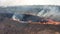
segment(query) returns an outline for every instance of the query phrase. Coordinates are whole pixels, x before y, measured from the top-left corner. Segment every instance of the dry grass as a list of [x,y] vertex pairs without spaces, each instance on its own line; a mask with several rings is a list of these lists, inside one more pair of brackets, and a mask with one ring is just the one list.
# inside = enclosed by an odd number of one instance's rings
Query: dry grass
[[16,21],[8,20],[10,19],[5,19],[4,21],[0,22],[0,34],[60,34],[60,30],[58,29],[60,29],[60,25],[51,25],[45,24],[47,25],[41,24],[34,24],[36,25],[32,24],[24,23],[20,23]]

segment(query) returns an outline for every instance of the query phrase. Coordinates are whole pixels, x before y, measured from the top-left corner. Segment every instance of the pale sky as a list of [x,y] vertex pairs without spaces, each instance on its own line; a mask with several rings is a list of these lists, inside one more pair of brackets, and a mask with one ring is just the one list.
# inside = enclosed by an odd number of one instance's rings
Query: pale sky
[[0,6],[14,6],[25,5],[60,5],[60,0],[0,0]]

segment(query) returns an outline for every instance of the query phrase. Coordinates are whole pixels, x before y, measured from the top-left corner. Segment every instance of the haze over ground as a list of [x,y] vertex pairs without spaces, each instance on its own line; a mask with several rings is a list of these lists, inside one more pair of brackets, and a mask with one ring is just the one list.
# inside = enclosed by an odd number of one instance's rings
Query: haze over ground
[[[0,0],[0,8],[2,6],[2,7],[7,7],[7,8],[2,8],[2,10],[0,9],[0,14],[1,12],[5,12],[6,13],[7,12],[8,13],[8,12],[10,13],[13,12],[13,13],[26,13],[27,11],[30,11],[28,13],[31,12],[33,14],[34,13],[36,14],[37,13],[38,16],[49,17],[51,18],[52,17],[53,19],[57,19],[58,18],[58,20],[60,20],[59,18],[60,18],[60,15],[59,14],[60,14],[60,8],[59,7],[50,7],[50,6],[45,6],[45,5],[53,5],[56,6],[57,5],[60,6],[60,0]],[[39,8],[38,6],[37,7],[38,7],[38,10],[35,10],[36,6],[35,6],[35,9],[34,6],[26,6],[26,5],[44,5],[42,8],[41,7]],[[10,7],[9,9],[7,6],[22,6],[22,7]],[[30,8],[30,7],[32,7]],[[43,8],[43,10],[42,9]],[[36,11],[34,12],[34,11]],[[47,12],[45,13],[45,12]],[[8,8],[8,9],[7,8]],[[40,10],[41,10],[41,11]],[[53,16],[53,17],[52,16]],[[56,17],[57,16],[57,17]]]
[[28,5],[60,5],[60,0],[0,0],[0,6],[6,6],[4,7],[9,6],[18,6],[23,5],[21,6]]
[[60,6],[56,6],[52,5],[51,6],[47,5],[31,5],[29,6],[16,6],[10,7],[12,6],[8,7],[0,7],[0,13],[14,13],[15,15],[18,14],[25,14],[23,13],[27,14],[25,13],[29,14],[32,14],[37,16],[49,18],[54,19],[60,21],[59,17],[60,19]]

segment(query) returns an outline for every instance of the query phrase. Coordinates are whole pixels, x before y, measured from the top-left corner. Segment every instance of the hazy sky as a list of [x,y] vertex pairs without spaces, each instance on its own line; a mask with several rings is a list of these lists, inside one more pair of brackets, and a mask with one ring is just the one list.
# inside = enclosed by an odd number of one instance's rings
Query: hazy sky
[[0,6],[11,6],[22,5],[60,5],[60,0],[0,0]]

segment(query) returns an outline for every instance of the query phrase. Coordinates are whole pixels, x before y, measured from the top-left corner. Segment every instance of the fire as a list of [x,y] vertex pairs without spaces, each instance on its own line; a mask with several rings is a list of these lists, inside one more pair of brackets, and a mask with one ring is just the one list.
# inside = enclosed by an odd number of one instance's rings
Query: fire
[[[58,25],[60,24],[60,22],[55,21],[51,19],[48,19],[48,22],[42,22],[44,23],[38,22],[32,22],[31,20],[27,21],[29,24],[47,24]],[[16,20],[16,19],[13,21],[23,22],[25,21]]]
[[50,19],[49,19],[47,23],[47,24],[51,24],[58,25],[60,24],[60,22],[54,21]]
[[60,24],[60,22],[54,21],[50,19],[48,19],[48,22],[42,22],[44,23],[38,22],[32,22],[29,24],[47,24],[58,25]]

